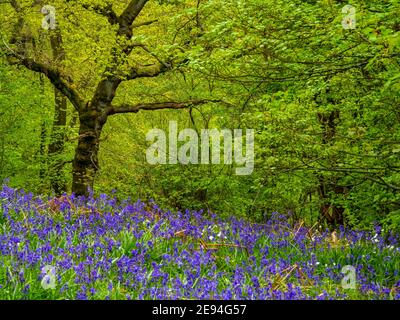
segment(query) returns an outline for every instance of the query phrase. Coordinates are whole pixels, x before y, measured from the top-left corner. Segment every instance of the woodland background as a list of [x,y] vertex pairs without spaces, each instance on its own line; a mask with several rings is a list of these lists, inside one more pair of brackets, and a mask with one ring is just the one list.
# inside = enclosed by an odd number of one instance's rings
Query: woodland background
[[[153,199],[163,208],[180,209],[208,209],[220,215],[235,215],[262,222],[273,212],[291,213],[292,217],[311,223],[318,221],[332,227],[342,225],[358,228],[370,228],[375,222],[394,230],[400,230],[400,75],[399,58],[400,4],[398,0],[380,1],[221,0],[127,1],[50,1],[0,0],[0,180],[12,186],[47,195],[73,191],[72,171],[78,143],[82,141],[82,120],[75,106],[81,103],[72,93],[79,92],[83,106],[94,99],[100,83],[118,83],[111,103],[122,106],[147,106],[110,116],[99,134],[93,139],[99,150],[93,171],[93,192],[113,194],[119,198]],[[146,133],[153,128],[167,129],[170,120],[178,121],[179,128],[255,129],[255,171],[249,176],[234,175],[235,165],[149,165],[146,161]],[[43,30],[41,23],[44,16],[40,10],[45,5],[52,5],[56,10],[56,29]],[[356,8],[356,29],[344,29],[342,9],[348,3]],[[118,18],[130,7],[141,9],[127,30]]]

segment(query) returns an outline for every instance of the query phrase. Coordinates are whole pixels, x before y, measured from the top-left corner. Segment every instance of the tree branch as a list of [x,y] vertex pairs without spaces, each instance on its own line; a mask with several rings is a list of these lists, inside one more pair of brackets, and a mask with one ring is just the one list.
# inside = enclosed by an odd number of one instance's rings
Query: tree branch
[[110,3],[104,6],[97,5],[83,4],[82,7],[89,10],[91,9],[95,12],[107,18],[109,22],[111,25],[118,24],[119,22],[117,14],[116,14],[112,8],[112,4]]
[[[91,100],[91,105],[101,105],[101,108],[105,108],[106,106],[110,105],[115,96],[116,91],[122,80],[118,70],[124,59],[118,53],[117,46],[111,49],[113,60],[103,73],[104,77],[98,84],[94,94]],[[129,40],[132,36],[132,25],[136,18],[149,0],[131,0],[123,12],[118,18],[119,27],[117,33],[117,43],[120,43],[118,36],[123,37]],[[149,74],[148,70],[144,70],[141,68],[133,68],[131,73],[128,75],[132,79],[139,78],[143,73],[143,76],[150,76],[151,72]],[[122,49],[123,55],[127,57],[135,46],[124,45]],[[160,73],[155,69],[155,73]],[[159,68],[160,71],[163,68]]]
[[131,0],[129,4],[123,12],[119,17],[118,19],[120,27],[118,31],[118,35],[124,35],[126,38],[130,39],[132,36],[132,25],[136,18],[140,13],[143,8],[149,0]]
[[108,110],[108,115],[111,115],[125,113],[136,113],[142,110],[152,110],[150,111],[165,109],[183,109],[188,108],[194,106],[201,105],[209,103],[222,103],[226,105],[232,105],[222,100],[214,100],[203,99],[199,100],[191,100],[183,102],[164,102],[143,104],[131,105],[123,104],[117,107],[111,106]]
[[77,90],[73,88],[73,84],[70,79],[66,80],[62,75],[60,71],[55,68],[46,65],[29,58],[13,55],[19,59],[20,63],[30,70],[32,71],[41,73],[47,76],[47,77],[55,87],[67,97],[71,102],[78,112],[85,103],[84,100],[77,91]]
[[366,178],[381,185],[396,191],[399,191],[400,189],[400,187],[389,183],[385,181],[382,177],[378,176],[376,180],[374,177],[367,176]]
[[133,43],[132,46],[135,47],[139,47],[143,49],[143,50],[149,54],[154,58],[163,66],[168,69],[171,67],[169,63],[163,61],[153,52],[149,49],[148,50],[147,46],[141,43]]
[[13,0],[9,1],[9,2],[16,12],[20,12],[21,11],[21,7],[18,1],[14,0]]
[[65,2],[70,3],[68,2],[73,2],[82,6],[82,8],[86,9],[87,10],[92,11],[105,17],[106,17],[111,25],[117,24],[119,23],[117,14],[115,12],[112,8],[112,4],[110,3],[103,5],[98,5],[87,3],[82,3],[78,1],[72,0],[65,0]]
[[154,20],[138,23],[134,23],[132,26],[132,28],[138,28],[138,27],[150,25],[156,22],[158,22],[158,19]]
[[155,77],[167,71],[171,68],[169,64],[165,63],[158,63],[160,64],[156,64],[144,66],[140,66],[132,67],[129,73],[125,79],[126,80],[133,80],[138,78]]
[[[56,68],[34,60],[34,59],[26,57],[26,52],[17,52],[11,49],[6,43],[3,38],[3,42],[9,52],[8,55],[13,57],[17,59],[16,61],[10,63],[16,63],[20,64],[24,66],[28,69],[32,71],[44,74],[57,89],[68,98],[78,112],[84,106],[85,102],[83,98],[77,91],[74,87],[72,80],[68,77],[62,75],[60,71]],[[16,34],[13,37],[12,41],[15,42],[17,37],[17,33],[20,32],[24,24],[24,17],[20,15],[15,31]],[[12,0],[10,2],[12,6],[17,13],[21,12],[21,7],[18,1]],[[32,6],[41,2],[39,1],[35,1]]]

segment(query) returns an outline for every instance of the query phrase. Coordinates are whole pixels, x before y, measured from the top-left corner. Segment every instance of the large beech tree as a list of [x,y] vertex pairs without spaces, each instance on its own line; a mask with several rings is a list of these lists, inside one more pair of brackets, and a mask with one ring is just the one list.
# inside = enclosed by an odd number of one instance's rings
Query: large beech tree
[[[73,174],[72,191],[79,195],[87,195],[89,189],[93,188],[94,179],[99,167],[98,155],[100,139],[103,128],[110,116],[123,113],[135,113],[142,110],[177,109],[218,101],[203,99],[180,101],[163,101],[136,103],[113,103],[117,90],[123,82],[144,78],[153,78],[174,69],[174,54],[161,58],[144,43],[136,40],[132,31],[157,23],[159,19],[154,19],[137,21],[145,8],[152,1],[146,0],[122,1],[114,6],[111,2],[103,1],[92,1],[87,3],[80,1],[66,1],[60,4],[63,9],[56,12],[56,28],[60,28],[63,33],[74,36],[75,30],[66,32],[62,26],[85,28],[87,21],[95,15],[96,22],[87,24],[89,28],[85,30],[86,34],[100,32],[93,38],[106,46],[101,48],[102,53],[108,51],[107,57],[96,57],[91,60],[98,70],[93,70],[83,65],[84,72],[75,72],[73,64],[70,70],[60,59],[50,57],[44,49],[38,49],[31,45],[35,42],[35,33],[32,29],[32,21],[38,22],[38,14],[34,20],[29,15],[33,12],[37,12],[45,3],[41,1],[23,1],[13,0],[5,4],[10,4],[16,18],[12,23],[13,34],[8,44],[2,39],[10,61],[24,66],[30,70],[44,74],[59,92],[63,94],[72,104],[79,116],[79,136],[73,162]],[[83,54],[77,49],[66,53],[67,58],[77,63],[85,63],[78,59]],[[67,24],[75,12],[81,17],[77,23]],[[141,49],[141,57],[136,56],[134,61],[130,56],[135,49]],[[101,29],[104,23],[96,24],[106,19],[109,32],[105,33]],[[90,55],[89,49],[85,48],[83,52]],[[38,29],[37,33],[46,31]],[[93,72],[88,76],[82,74]],[[159,2],[151,5],[158,6]],[[78,79],[73,78],[76,73]],[[48,30],[49,33],[57,31]],[[103,41],[102,36],[108,40]],[[88,16],[84,16],[86,10]]]

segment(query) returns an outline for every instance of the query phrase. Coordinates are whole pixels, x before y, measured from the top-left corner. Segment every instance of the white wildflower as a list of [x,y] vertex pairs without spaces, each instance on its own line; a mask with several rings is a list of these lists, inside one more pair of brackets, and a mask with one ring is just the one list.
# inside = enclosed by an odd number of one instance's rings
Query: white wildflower
[[49,289],[55,289],[56,285],[56,272],[55,267],[47,265],[46,265],[41,270],[44,275],[43,280],[42,278],[41,284],[42,288],[46,290]]

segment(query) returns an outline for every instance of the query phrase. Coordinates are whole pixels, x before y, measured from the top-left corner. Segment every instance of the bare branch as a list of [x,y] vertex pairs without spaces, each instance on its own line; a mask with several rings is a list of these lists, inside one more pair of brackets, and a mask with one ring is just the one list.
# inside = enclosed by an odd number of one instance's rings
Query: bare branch
[[170,69],[171,67],[171,65],[169,63],[165,62],[159,58],[156,54],[149,49],[148,48],[147,46],[141,43],[134,43],[130,45],[132,48],[135,47],[139,47],[143,49],[143,50],[149,54],[158,61],[161,65],[167,69]]
[[183,102],[164,102],[143,104],[131,105],[123,104],[117,107],[111,106],[108,110],[108,115],[111,115],[125,113],[136,113],[142,110],[152,110],[150,111],[165,109],[183,109],[199,105],[210,103],[222,103],[227,105],[231,105],[230,104],[221,100],[214,100],[203,99],[199,100],[191,100]]
[[378,176],[377,179],[373,177],[367,176],[366,178],[381,185],[385,186],[390,189],[397,191],[399,191],[400,189],[400,187],[389,183],[385,181],[382,177]]
[[138,27],[150,25],[156,22],[158,22],[158,19],[154,20],[138,23],[134,23],[132,26],[132,28],[138,28]]

